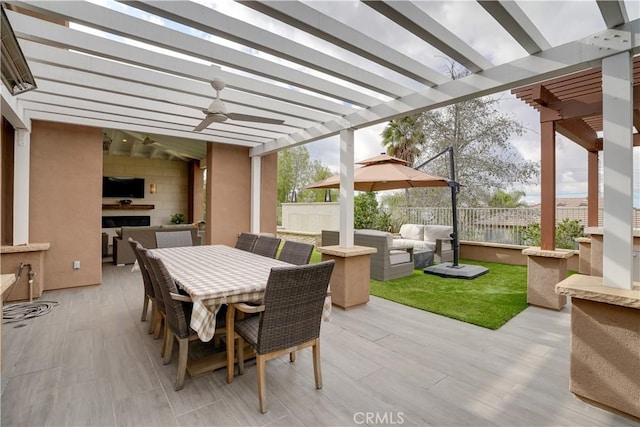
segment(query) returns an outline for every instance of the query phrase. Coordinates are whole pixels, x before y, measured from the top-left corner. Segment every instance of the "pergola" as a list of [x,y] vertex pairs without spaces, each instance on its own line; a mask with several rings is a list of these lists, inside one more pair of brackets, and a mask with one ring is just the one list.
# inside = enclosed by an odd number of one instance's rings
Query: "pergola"
[[[589,70],[568,75],[512,90],[517,97],[540,112],[540,123],[554,123],[555,131],[584,148],[588,153],[588,200],[589,198],[587,226],[598,226],[598,153],[603,150],[602,81],[602,70],[600,66]],[[640,146],[640,88],[640,58],[633,58],[633,125],[635,129],[633,140],[634,147]],[[545,189],[555,185],[554,174],[545,174]],[[554,239],[549,240],[550,236],[548,232],[544,236],[543,248],[551,248]],[[553,218],[546,217],[542,220],[545,225],[553,224]],[[552,148],[553,142],[542,141],[542,146]],[[545,205],[550,202],[553,206],[553,199],[545,200]],[[550,210],[545,213],[555,215],[555,210]],[[554,193],[549,193],[544,196],[554,196]],[[553,227],[542,227],[546,230]],[[547,170],[547,164],[542,166]],[[545,133],[546,137],[552,133]]]
[[[464,4],[496,31],[496,49],[498,32],[521,47],[521,57],[496,64],[445,26],[420,2],[238,2],[232,14],[221,11],[225,3],[208,5],[182,1],[143,1],[96,3],[85,1],[3,1],[10,23],[37,84],[38,89],[13,96],[2,86],[2,113],[17,130],[16,139],[28,140],[32,119],[77,124],[122,131],[140,143],[150,136],[160,147],[184,159],[204,159],[208,142],[249,147],[252,161],[252,229],[259,232],[260,157],[290,147],[340,135],[341,147],[341,246],[352,246],[353,191],[347,191],[353,175],[353,131],[407,115],[597,67],[602,63],[605,75],[631,82],[632,78],[630,63],[639,50],[640,19],[636,18],[635,2],[597,0],[589,3],[603,24],[601,32],[553,46],[521,6],[514,1],[481,1]],[[619,156],[629,161],[621,171],[626,180],[631,180],[631,88],[605,83],[603,99],[615,99],[611,111],[604,102],[604,146],[607,150],[607,135],[625,152]],[[193,133],[214,93],[209,84],[214,77],[226,79],[227,87],[221,94],[230,111],[285,120],[282,125],[227,121]],[[419,53],[444,56],[466,68],[471,75],[455,80],[400,49],[381,42],[364,28],[394,28],[397,46],[412,43]],[[543,143],[543,181],[548,195],[555,175],[550,169],[553,146]],[[588,137],[596,128],[565,120],[557,129]],[[552,220],[547,212],[543,218],[544,246],[549,247]],[[611,198],[613,204],[632,207],[631,195],[626,190],[621,199]],[[607,117],[629,116],[617,126],[607,129]],[[17,241],[29,231],[16,216]],[[558,102],[542,89],[536,99],[543,103]],[[15,201],[15,210],[27,209],[28,196]],[[554,122],[544,122],[543,134],[550,133]],[[605,177],[605,187],[619,185]],[[28,156],[16,156],[18,162],[28,162]],[[598,142],[592,141],[589,149],[595,150]]]
[[[606,146],[610,147],[604,160],[604,191],[606,195],[604,220],[611,231],[611,224],[619,225],[618,218],[622,217],[626,220],[631,217],[631,208],[625,211],[620,209],[620,193],[632,194],[632,181],[631,177],[607,179],[622,170],[632,173],[632,165],[628,160],[629,136],[634,147],[640,146],[640,58],[636,56],[630,65],[632,90],[627,102],[631,108],[631,118],[628,111],[613,109],[605,112],[605,105],[603,67],[598,67],[512,90],[517,97],[539,111],[541,131],[541,174],[542,178],[541,223],[541,250],[555,250],[555,188],[556,184],[555,163],[555,133],[559,133],[584,148],[588,153],[588,208],[587,227],[598,227],[598,201],[599,185],[598,168],[599,154]],[[618,252],[619,242],[608,249],[613,253],[605,272],[605,283],[624,283],[626,278],[615,279],[613,271],[617,271],[621,260],[634,250],[630,241],[629,246]],[[606,144],[608,132],[617,130],[620,125],[627,126],[626,132],[635,127],[633,135],[627,135],[626,146],[619,146],[612,139]],[[616,114],[605,121],[603,117],[606,112]],[[624,233],[630,232],[621,227],[617,232]]]
[[[414,1],[276,2],[96,1],[3,1],[14,36],[3,33],[3,84],[0,88],[2,115],[12,126],[14,140],[13,245],[29,242],[30,137],[33,120],[85,126],[98,136],[97,128],[120,132],[138,144],[152,142],[175,157],[194,160],[213,159],[214,147],[241,146],[245,171],[250,168],[250,186],[251,231],[260,232],[262,162],[273,172],[273,152],[340,135],[340,249],[353,249],[354,131],[404,116],[511,89],[541,112],[542,245],[531,257],[561,259],[566,255],[554,250],[555,131],[567,136],[589,151],[589,225],[594,225],[598,152],[603,151],[604,222],[603,277],[575,275],[557,285],[566,271],[543,263],[537,278],[548,284],[546,292],[556,297],[557,290],[576,297],[572,312],[572,366],[592,363],[592,368],[572,371],[572,392],[637,416],[638,368],[638,334],[637,323],[640,294],[632,280],[634,230],[631,217],[633,201],[633,146],[638,144],[638,70],[634,58],[640,51],[640,14],[637,1],[546,2],[544,13],[551,15],[555,8],[590,9],[590,20],[602,23],[596,32],[550,44],[567,30],[562,24],[543,31],[531,17],[533,3],[510,1],[445,2],[436,5],[463,7],[468,20],[457,27],[481,23],[496,56],[481,55],[476,40],[464,40],[439,17],[431,2]],[[283,125],[227,120],[195,132],[215,94],[210,84],[214,78],[222,78],[228,83],[221,96],[230,112],[284,120]],[[427,64],[427,58],[444,57],[469,70],[469,75],[455,80]],[[505,43],[519,48],[521,54],[504,60],[497,60]],[[565,18],[582,26],[586,15],[577,13]],[[21,91],[30,84],[25,62],[35,80],[35,90]],[[382,41],[383,30],[392,29],[393,37]],[[580,375],[590,388],[579,388]],[[207,173],[207,189],[214,180]]]

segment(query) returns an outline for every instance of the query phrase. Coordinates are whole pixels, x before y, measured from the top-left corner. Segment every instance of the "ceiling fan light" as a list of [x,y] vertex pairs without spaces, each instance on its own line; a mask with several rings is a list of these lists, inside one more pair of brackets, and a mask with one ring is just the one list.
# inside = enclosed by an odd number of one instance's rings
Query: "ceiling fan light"
[[211,103],[208,108],[208,112],[214,114],[226,114],[227,112],[225,104],[221,100],[216,98]]

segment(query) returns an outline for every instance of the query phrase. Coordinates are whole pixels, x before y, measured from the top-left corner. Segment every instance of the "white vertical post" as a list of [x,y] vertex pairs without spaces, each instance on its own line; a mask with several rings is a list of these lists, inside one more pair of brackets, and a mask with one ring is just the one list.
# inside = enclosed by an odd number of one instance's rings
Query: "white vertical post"
[[339,245],[342,247],[352,247],[354,243],[353,229],[354,211],[354,129],[347,129],[340,132],[340,192],[339,196],[340,214],[339,223],[340,221],[340,236]]
[[260,232],[261,227],[260,223],[261,213],[261,156],[255,156],[251,158],[251,215],[250,219],[251,223],[251,232],[256,234]]
[[603,122],[603,182],[604,186],[603,245],[603,282],[604,286],[626,289],[632,289],[633,257],[633,230],[632,226],[633,184],[632,100],[633,94],[632,59],[629,52],[624,52],[602,60]]
[[30,166],[30,132],[24,129],[16,129],[14,140],[14,173],[13,218],[13,245],[23,245],[29,243],[29,210]]

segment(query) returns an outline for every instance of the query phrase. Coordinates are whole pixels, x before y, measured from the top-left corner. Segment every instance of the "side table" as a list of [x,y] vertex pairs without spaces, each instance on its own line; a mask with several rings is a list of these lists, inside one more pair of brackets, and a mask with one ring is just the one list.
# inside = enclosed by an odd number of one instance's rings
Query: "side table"
[[414,257],[414,269],[420,269],[424,268],[433,264],[434,260],[434,252],[430,250],[424,249],[414,249],[413,253]]

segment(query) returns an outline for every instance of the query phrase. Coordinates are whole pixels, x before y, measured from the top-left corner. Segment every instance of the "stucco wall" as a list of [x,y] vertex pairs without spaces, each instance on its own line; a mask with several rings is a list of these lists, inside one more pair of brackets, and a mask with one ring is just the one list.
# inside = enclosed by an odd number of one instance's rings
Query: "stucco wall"
[[[30,168],[30,242],[52,243],[45,256],[44,266],[46,273],[45,290],[97,284],[101,282],[101,241],[102,131],[98,128],[34,121],[32,125]],[[81,261],[81,269],[73,270],[73,260]]]
[[339,202],[333,202],[329,203],[282,203],[282,225],[285,230],[318,233],[324,230],[336,230],[340,228],[339,219]]
[[[206,192],[207,214],[206,243],[235,245],[238,233],[249,231],[251,226],[251,161],[248,148],[213,143],[208,145],[207,162],[207,179]],[[261,231],[276,234],[276,183],[277,155],[264,156],[261,166]]]
[[[188,207],[188,163],[180,160],[169,160],[103,155],[103,176],[111,176],[145,178],[145,197],[140,199],[131,199],[133,204],[152,204],[156,207],[152,210],[104,210],[102,215],[130,215],[135,216],[142,215],[151,217],[151,225],[170,224],[170,216],[176,213],[182,213],[187,217]],[[103,198],[101,203],[117,203],[122,198]],[[155,184],[157,189],[156,194],[151,194],[150,189],[151,184]]]
[[276,234],[277,224],[277,162],[277,153],[262,157],[261,166],[261,219],[260,226],[262,232]]
[[206,243],[235,245],[238,233],[250,230],[250,185],[251,163],[247,148],[221,144],[212,143],[208,145],[207,160],[207,173],[206,196],[207,212]]

